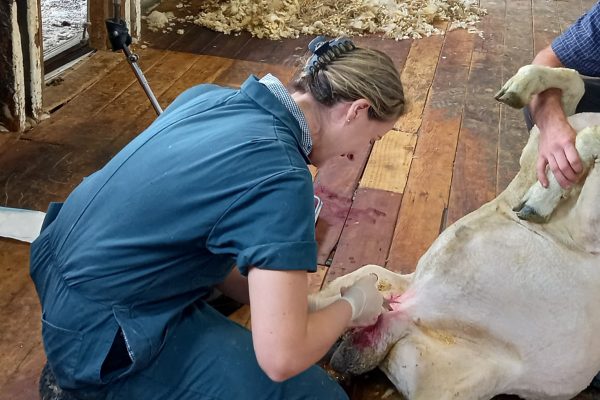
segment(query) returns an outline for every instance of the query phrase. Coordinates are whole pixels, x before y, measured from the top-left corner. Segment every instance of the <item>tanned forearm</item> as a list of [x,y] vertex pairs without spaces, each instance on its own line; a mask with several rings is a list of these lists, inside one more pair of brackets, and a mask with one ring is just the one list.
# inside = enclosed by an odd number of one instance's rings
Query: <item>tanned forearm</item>
[[[549,89],[533,97],[529,105],[532,117],[535,122],[542,131],[549,125],[554,124],[562,124],[566,123],[566,116],[562,110],[561,99],[561,91],[558,89]],[[563,67],[563,65],[549,45],[538,53],[531,64],[553,67]]]

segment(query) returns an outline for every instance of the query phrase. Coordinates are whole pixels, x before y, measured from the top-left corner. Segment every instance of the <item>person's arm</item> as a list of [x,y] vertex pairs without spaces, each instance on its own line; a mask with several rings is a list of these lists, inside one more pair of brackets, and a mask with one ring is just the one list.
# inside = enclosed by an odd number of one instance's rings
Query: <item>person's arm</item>
[[[548,184],[546,173],[546,166],[549,165],[550,169],[562,187],[568,187],[578,180],[578,175],[582,170],[581,160],[575,146],[576,133],[569,123],[561,104],[561,91],[557,89],[549,89],[539,94],[534,96],[529,106],[532,117],[540,131],[538,150],[538,159],[536,167],[538,180],[546,188]],[[537,54],[532,63],[552,67],[563,67],[562,63],[556,55],[552,48],[548,46]]]
[[[376,279],[363,281],[359,295],[349,301],[341,299],[314,313],[308,313],[308,293],[306,271],[277,271],[252,268],[248,275],[252,321],[252,337],[257,360],[264,372],[274,381],[283,381],[300,373],[319,361],[331,347],[348,326],[352,326],[352,321],[367,320],[374,323],[381,312],[383,299],[375,286]],[[348,291],[356,288],[351,287]]]

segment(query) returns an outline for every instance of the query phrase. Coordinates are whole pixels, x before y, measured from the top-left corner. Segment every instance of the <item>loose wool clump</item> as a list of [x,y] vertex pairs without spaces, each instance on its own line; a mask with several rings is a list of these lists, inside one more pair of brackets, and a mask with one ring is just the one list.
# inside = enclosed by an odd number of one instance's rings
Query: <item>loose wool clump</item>
[[474,26],[485,13],[476,0],[225,0],[207,0],[200,5],[201,11],[194,22],[199,25],[228,34],[237,32],[246,31],[257,37],[270,39],[295,38],[301,34],[314,35],[322,34],[332,36],[358,36],[366,34],[380,34],[385,37],[396,39],[419,38],[444,32],[433,25],[441,20],[450,22],[450,29],[463,28],[473,32],[479,32]]

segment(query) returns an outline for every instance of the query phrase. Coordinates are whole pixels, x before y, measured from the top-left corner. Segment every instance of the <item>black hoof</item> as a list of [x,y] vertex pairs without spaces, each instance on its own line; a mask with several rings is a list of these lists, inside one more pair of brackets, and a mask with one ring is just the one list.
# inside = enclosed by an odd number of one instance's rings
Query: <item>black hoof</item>
[[546,219],[538,214],[535,209],[527,205],[523,206],[521,210],[517,212],[517,215],[519,219],[524,220],[531,222],[538,223],[543,223],[547,220]]
[[512,208],[512,211],[516,212],[520,212],[522,210],[526,203],[527,202],[523,201],[516,206]]
[[501,102],[506,104],[511,107],[517,109],[522,109],[525,105],[517,94],[513,92],[504,92],[500,91],[495,95],[495,99]]

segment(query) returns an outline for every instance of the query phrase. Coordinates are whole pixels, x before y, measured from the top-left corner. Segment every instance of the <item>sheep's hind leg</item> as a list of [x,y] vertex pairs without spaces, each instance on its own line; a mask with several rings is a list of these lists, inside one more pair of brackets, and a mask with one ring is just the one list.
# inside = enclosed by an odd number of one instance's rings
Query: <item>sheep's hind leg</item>
[[[547,173],[549,184],[548,188],[544,188],[538,181],[532,185],[523,198],[519,206],[514,209],[520,219],[527,220],[531,222],[543,223],[548,220],[562,199],[569,195],[570,190],[561,188],[553,174],[550,171]],[[576,139],[576,147],[584,166],[584,173],[587,173],[594,162],[600,155],[600,126],[586,128],[579,132]]]

